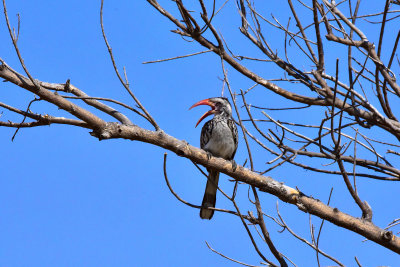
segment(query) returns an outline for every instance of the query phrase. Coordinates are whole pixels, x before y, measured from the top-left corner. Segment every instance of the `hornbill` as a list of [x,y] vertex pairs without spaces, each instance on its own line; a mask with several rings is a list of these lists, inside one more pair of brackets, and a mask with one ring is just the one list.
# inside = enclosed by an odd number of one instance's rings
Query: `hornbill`
[[[231,160],[234,167],[237,165],[233,160],[238,144],[238,134],[236,126],[232,118],[232,108],[227,98],[221,97],[213,97],[215,98],[204,99],[194,104],[191,108],[201,105],[207,105],[211,107],[211,110],[207,111],[199,120],[196,125],[196,128],[200,122],[209,115],[214,114],[213,118],[204,124],[201,132],[200,143],[201,148],[206,151],[212,156],[223,158],[227,160]],[[200,212],[200,217],[203,219],[211,219],[214,213],[214,209],[207,209],[215,207],[219,176],[219,172],[211,169],[207,169],[209,173],[205,191]]]

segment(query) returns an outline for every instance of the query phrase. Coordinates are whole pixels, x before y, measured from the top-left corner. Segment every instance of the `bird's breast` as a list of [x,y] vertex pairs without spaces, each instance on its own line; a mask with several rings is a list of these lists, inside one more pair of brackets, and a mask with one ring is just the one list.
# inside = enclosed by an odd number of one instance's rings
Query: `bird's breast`
[[209,140],[205,146],[204,145],[204,150],[208,151],[213,155],[217,157],[221,157],[226,159],[231,158],[236,148],[236,145],[233,138],[232,132],[225,121],[219,121],[213,128],[212,133]]

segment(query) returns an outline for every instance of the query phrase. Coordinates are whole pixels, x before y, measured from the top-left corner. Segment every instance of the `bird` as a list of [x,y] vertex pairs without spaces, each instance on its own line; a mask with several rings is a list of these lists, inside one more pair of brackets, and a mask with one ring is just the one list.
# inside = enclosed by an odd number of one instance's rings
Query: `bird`
[[[233,168],[235,168],[236,164],[233,159],[235,155],[238,145],[238,132],[234,121],[232,118],[232,109],[228,99],[224,97],[214,97],[199,101],[190,107],[190,109],[200,105],[207,105],[211,107],[211,109],[202,115],[196,125],[196,128],[202,120],[208,116],[214,114],[213,118],[205,123],[201,130],[200,143],[201,148],[207,152],[209,156],[220,157],[232,161]],[[211,169],[207,169],[208,173],[208,177],[200,213],[200,218],[210,220],[213,216],[215,210],[207,208],[215,208],[217,191],[219,178],[219,172]]]

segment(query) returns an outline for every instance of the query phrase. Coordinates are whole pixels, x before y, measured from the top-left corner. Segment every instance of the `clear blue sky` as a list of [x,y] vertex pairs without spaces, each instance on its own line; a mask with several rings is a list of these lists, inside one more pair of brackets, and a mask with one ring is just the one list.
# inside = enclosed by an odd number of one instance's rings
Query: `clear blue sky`
[[[205,240],[215,249],[228,256],[247,263],[258,265],[259,260],[239,219],[230,215],[217,213],[210,222],[199,219],[198,211],[179,203],[169,191],[164,181],[162,167],[164,150],[147,144],[123,140],[97,141],[84,129],[68,126],[53,125],[49,127],[21,129],[12,143],[13,129],[0,128],[0,140],[2,155],[0,162],[0,266],[232,266],[237,265],[208,250]],[[199,145],[200,127],[193,128],[204,109],[187,110],[197,100],[220,95],[222,75],[218,57],[211,54],[157,64],[142,65],[144,61],[166,58],[205,50],[196,44],[187,42],[169,31],[176,28],[144,1],[105,1],[104,19],[105,27],[119,67],[126,66],[130,82],[135,93],[166,132],[193,145]],[[91,96],[115,98],[129,104],[133,103],[115,77],[101,34],[99,19],[100,1],[56,1],[8,0],[7,5],[12,25],[17,26],[16,13],[21,15],[20,49],[26,64],[33,76],[41,81],[63,83],[67,80]],[[319,243],[323,250],[350,266],[355,266],[354,255],[366,266],[386,265],[399,266],[399,256],[370,242],[362,242],[362,237],[326,223]],[[331,204],[355,216],[360,216],[340,178],[314,174],[288,166],[270,174],[274,178],[326,202],[332,185],[335,189]],[[359,190],[375,211],[375,223],[382,228],[393,219],[400,216],[392,195],[398,195],[399,185],[359,179]],[[205,180],[191,163],[168,152],[168,174],[174,189],[186,200],[196,204],[201,203]],[[278,248],[299,266],[316,266],[315,252],[286,233],[279,234],[279,229],[272,221],[266,220],[271,236]],[[224,19],[216,19],[215,23],[236,51],[244,51],[258,55],[237,31],[240,23],[234,7],[235,0],[229,2]],[[298,233],[309,239],[308,216],[290,205],[280,202],[280,210],[289,225]],[[24,109],[34,95],[3,82],[0,86],[0,101]],[[0,57],[17,70],[22,72],[7,32],[4,17],[0,15]],[[288,103],[259,87],[260,93],[253,96],[252,103],[276,107]],[[230,81],[234,90],[246,89],[254,83],[237,75],[234,70],[228,69]],[[44,103],[35,103],[31,109],[36,112],[64,116],[69,115]],[[264,210],[271,215],[275,215],[276,198],[261,192]],[[281,72],[259,63],[251,63],[251,67],[256,68],[266,78],[277,77]],[[306,121],[322,114],[290,115],[270,112],[272,116],[283,120],[296,119]],[[279,14],[281,0],[268,7],[260,5],[267,15],[273,12],[286,23],[287,14]],[[272,156],[256,150],[257,164],[261,169]],[[245,143],[241,140],[236,159],[240,165],[246,158]],[[150,129],[149,125],[132,113],[124,110],[135,123]],[[1,109],[2,120],[18,120],[22,119]],[[232,191],[232,185],[224,175],[220,186],[228,192]],[[283,39],[270,38],[275,50],[283,47]],[[228,201],[219,196],[217,206],[232,209]],[[245,202],[248,189],[242,186],[237,197]],[[332,53],[326,60],[332,67],[338,54]],[[269,259],[273,259],[265,245],[259,244]],[[321,257],[323,265],[333,264]],[[313,217],[313,221],[318,227],[320,220]],[[309,68],[309,62],[303,64],[305,69]]]

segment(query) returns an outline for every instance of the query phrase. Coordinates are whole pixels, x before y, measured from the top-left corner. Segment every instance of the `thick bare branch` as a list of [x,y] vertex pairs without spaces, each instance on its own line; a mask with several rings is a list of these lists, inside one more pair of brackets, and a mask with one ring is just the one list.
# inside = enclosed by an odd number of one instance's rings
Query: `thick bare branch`
[[183,141],[177,139],[161,131],[150,131],[137,126],[122,125],[117,123],[109,123],[106,127],[99,131],[92,133],[100,139],[112,139],[119,138],[139,141],[152,144],[166,149],[175,153],[179,156],[187,158],[208,168],[214,169],[234,178],[238,181],[252,185],[264,192],[270,193],[283,201],[297,206],[300,210],[317,216],[339,226],[359,234],[397,253],[400,253],[400,239],[392,234],[367,221],[353,217],[340,211],[336,208],[332,208],[313,198],[307,196],[297,190],[287,186],[269,177],[260,175],[241,166],[239,166],[234,170],[231,162],[220,158],[210,158],[204,150],[194,147]]
[[67,100],[61,96],[50,91],[42,87],[36,86],[32,82],[32,81],[19,74],[9,67],[4,61],[0,59],[1,64],[0,67],[0,77],[37,95],[44,100],[55,105],[60,108],[66,111],[85,122],[93,129],[98,129],[103,128],[107,123],[101,119],[88,111],[73,103]]

